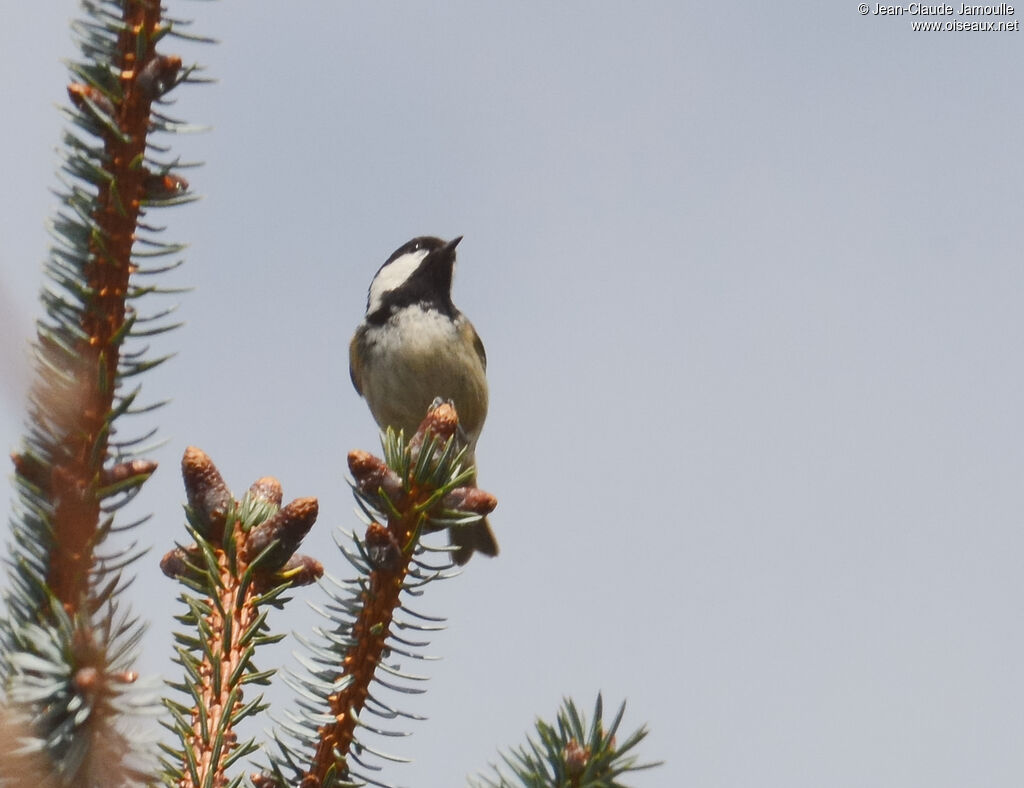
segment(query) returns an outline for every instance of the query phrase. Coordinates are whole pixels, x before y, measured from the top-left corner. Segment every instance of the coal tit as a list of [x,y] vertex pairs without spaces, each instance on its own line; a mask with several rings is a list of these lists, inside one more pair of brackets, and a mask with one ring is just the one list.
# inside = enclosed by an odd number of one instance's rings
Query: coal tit
[[[488,395],[485,349],[471,322],[452,304],[451,291],[456,249],[462,236],[448,242],[435,237],[416,237],[397,249],[376,273],[369,287],[365,316],[350,344],[350,375],[356,391],[365,398],[379,427],[403,430],[407,438],[413,434],[436,398],[454,402],[467,446],[466,464],[475,466],[474,451],[487,413]],[[448,529],[455,563],[464,565],[476,551],[494,557],[499,549],[486,518],[473,525]]]

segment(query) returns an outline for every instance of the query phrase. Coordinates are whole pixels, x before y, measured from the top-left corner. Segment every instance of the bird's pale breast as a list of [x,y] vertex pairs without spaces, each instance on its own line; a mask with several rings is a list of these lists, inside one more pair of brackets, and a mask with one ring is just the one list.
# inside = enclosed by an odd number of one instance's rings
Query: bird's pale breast
[[462,317],[456,322],[437,311],[413,308],[397,312],[387,324],[367,331],[366,362],[362,366],[363,372],[361,386],[378,424],[404,430],[407,436],[413,433],[426,414],[427,408],[436,397],[453,401],[472,450],[481,429],[487,411],[487,392],[483,364],[470,343],[460,336]]

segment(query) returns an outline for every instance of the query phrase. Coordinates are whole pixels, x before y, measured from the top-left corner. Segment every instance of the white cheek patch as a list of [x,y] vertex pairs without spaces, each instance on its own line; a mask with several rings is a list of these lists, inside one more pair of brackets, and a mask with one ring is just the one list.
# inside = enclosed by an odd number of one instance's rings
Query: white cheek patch
[[373,313],[381,307],[384,296],[404,284],[417,269],[428,253],[426,249],[404,254],[382,268],[374,278],[370,286],[367,313]]

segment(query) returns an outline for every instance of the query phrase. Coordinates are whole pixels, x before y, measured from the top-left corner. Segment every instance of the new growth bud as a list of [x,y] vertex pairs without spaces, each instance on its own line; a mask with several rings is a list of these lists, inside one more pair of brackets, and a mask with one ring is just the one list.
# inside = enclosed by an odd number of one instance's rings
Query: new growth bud
[[395,538],[386,527],[375,522],[368,526],[364,539],[368,558],[372,569],[391,572],[396,570],[401,566],[402,554],[400,546]]
[[278,512],[249,532],[241,552],[241,559],[250,563],[275,542],[277,542],[262,559],[261,568],[269,570],[278,569],[284,565],[295,551],[316,520],[318,513],[318,502],[315,497],[297,499],[278,510]]
[[157,56],[148,62],[138,74],[137,86],[147,99],[157,99],[173,87],[178,73],[182,65],[180,56],[170,55],[168,56]]
[[177,580],[190,575],[197,578],[202,572],[195,567],[202,566],[202,557],[198,546],[193,545],[188,548],[177,547],[165,554],[160,561],[160,568],[167,577]]
[[432,407],[409,442],[414,458],[429,434],[433,435],[439,442],[444,443],[456,433],[459,424],[458,417],[454,406],[447,402],[443,402]]
[[51,473],[50,467],[33,454],[27,452],[23,453],[12,453],[10,457],[14,465],[16,474],[30,484],[38,489],[48,493],[50,489]]
[[277,507],[281,505],[283,494],[282,488],[280,483],[275,477],[263,477],[252,484],[249,489],[249,493],[256,499],[264,503],[272,504]]
[[185,451],[182,462],[182,471],[187,498],[190,523],[204,537],[217,542],[221,539],[227,513],[233,503],[233,498],[221,475],[208,455],[197,447],[188,447]]
[[100,479],[101,485],[105,487],[138,477],[143,481],[154,473],[159,465],[154,461],[137,459],[116,464],[102,470]]
[[323,574],[323,565],[315,558],[301,554],[294,554],[289,559],[276,573],[276,578],[283,580],[289,580],[293,586],[304,586],[316,582]]
[[493,511],[497,505],[497,499],[491,494],[479,488],[465,486],[455,488],[441,499],[439,506],[442,510],[455,511],[484,516]]
[[71,83],[67,89],[69,97],[74,106],[79,109],[93,111],[98,110],[108,117],[113,118],[115,114],[115,108],[112,101],[105,94],[95,87],[79,83]]
[[349,451],[348,461],[349,468],[358,489],[368,495],[375,495],[379,493],[386,495],[393,505],[399,508],[403,506],[405,501],[405,493],[401,478],[386,465],[384,461],[364,451],[358,450]]
[[571,739],[564,748],[563,755],[565,759],[567,773],[570,778],[579,778],[585,770],[590,758],[590,752],[589,748],[582,746],[576,739]]
[[250,773],[250,780],[255,788],[284,788],[286,787],[269,772]]
[[143,189],[146,200],[167,200],[181,195],[188,191],[189,183],[185,178],[175,173],[168,172],[163,174],[150,174],[143,180]]

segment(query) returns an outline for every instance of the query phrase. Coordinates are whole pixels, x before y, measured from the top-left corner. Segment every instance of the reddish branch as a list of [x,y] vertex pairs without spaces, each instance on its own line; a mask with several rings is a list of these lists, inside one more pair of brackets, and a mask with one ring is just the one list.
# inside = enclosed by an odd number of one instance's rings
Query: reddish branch
[[[73,351],[78,360],[72,401],[56,402],[70,393],[54,381],[44,380],[38,401],[45,408],[60,408],[67,416],[55,420],[65,428],[48,487],[53,501],[54,550],[47,579],[54,594],[69,613],[77,611],[86,597],[101,510],[99,492],[103,464],[108,454],[109,424],[125,320],[132,251],[147,172],[142,164],[150,122],[151,104],[158,94],[153,86],[152,70],[180,65],[180,59],[158,57],[152,43],[160,24],[160,2],[124,2],[124,28],[118,39],[118,61],[123,99],[115,104],[109,101],[101,109],[109,109],[121,135],[103,129],[104,165],[111,178],[98,186],[90,255],[83,269],[91,302],[80,317],[83,336]],[[83,92],[72,90],[72,99]]]
[[[324,571],[316,560],[294,552],[317,519],[318,503],[316,498],[299,498],[282,507],[282,485],[272,477],[263,477],[250,487],[250,495],[277,510],[260,523],[244,523],[239,514],[243,507],[232,495],[211,458],[195,446],[186,448],[181,466],[192,524],[214,556],[218,570],[216,582],[208,583],[211,595],[206,601],[209,612],[198,624],[205,637],[201,655],[193,669],[192,694],[195,699],[188,731],[180,731],[187,757],[182,765],[180,788],[221,788],[230,782],[223,767],[237,746],[236,716],[243,708],[243,682],[251,666],[253,626],[258,626],[260,595],[289,581],[294,586],[315,582]],[[205,562],[199,545],[171,550],[161,561],[162,571],[172,578],[181,579]],[[190,762],[195,762],[195,782]]]
[[369,694],[369,685],[383,654],[395,611],[412,556],[412,549],[402,551],[398,545],[411,545],[421,516],[418,507],[432,495],[433,490],[413,490],[404,509],[406,513],[400,518],[390,518],[387,526],[372,524],[367,534],[368,547],[373,551],[375,541],[382,557],[381,566],[371,571],[368,587],[362,596],[363,607],[352,629],[352,637],[355,644],[344,659],[341,674],[352,679],[341,692],[330,695],[328,699],[334,722],[320,729],[320,738],[309,776],[311,785],[323,785],[328,771],[336,761],[335,752],[345,757],[351,746],[358,716],[364,707]]
[[[409,479],[412,489],[406,490],[402,479],[381,460],[365,452],[353,451],[348,456],[349,468],[357,485],[365,492],[384,493],[395,509],[386,526],[374,522],[368,527],[364,542],[371,569],[367,586],[362,595],[362,607],[352,628],[351,636],[354,644],[343,660],[339,678],[350,678],[343,689],[327,697],[334,722],[321,728],[316,754],[302,785],[322,785],[332,766],[350,751],[358,718],[369,696],[369,685],[385,651],[393,619],[419,536],[428,515],[427,505],[484,515],[493,510],[497,502],[489,493],[472,488],[455,488],[439,503],[431,501],[437,491],[433,486],[422,486]],[[409,443],[415,457],[432,434],[442,444],[456,433],[459,418],[453,406],[444,403],[430,411]]]
[[[197,768],[199,779],[196,785],[223,788],[229,781],[223,766],[237,742],[231,717],[242,707],[243,695],[236,675],[246,657],[246,649],[239,641],[239,635],[249,629],[259,613],[252,603],[253,589],[250,583],[247,596],[238,578],[241,573],[223,550],[216,550],[221,583],[218,604],[211,605],[211,613],[203,624],[210,629],[210,652],[219,655],[218,664],[212,664],[207,656],[202,659],[198,671],[202,683],[201,704],[193,710],[191,741],[186,743],[199,757]],[[237,542],[241,542],[244,536],[237,524],[234,535]],[[187,768],[182,788],[191,786]],[[229,620],[225,620],[220,611],[225,613]]]

